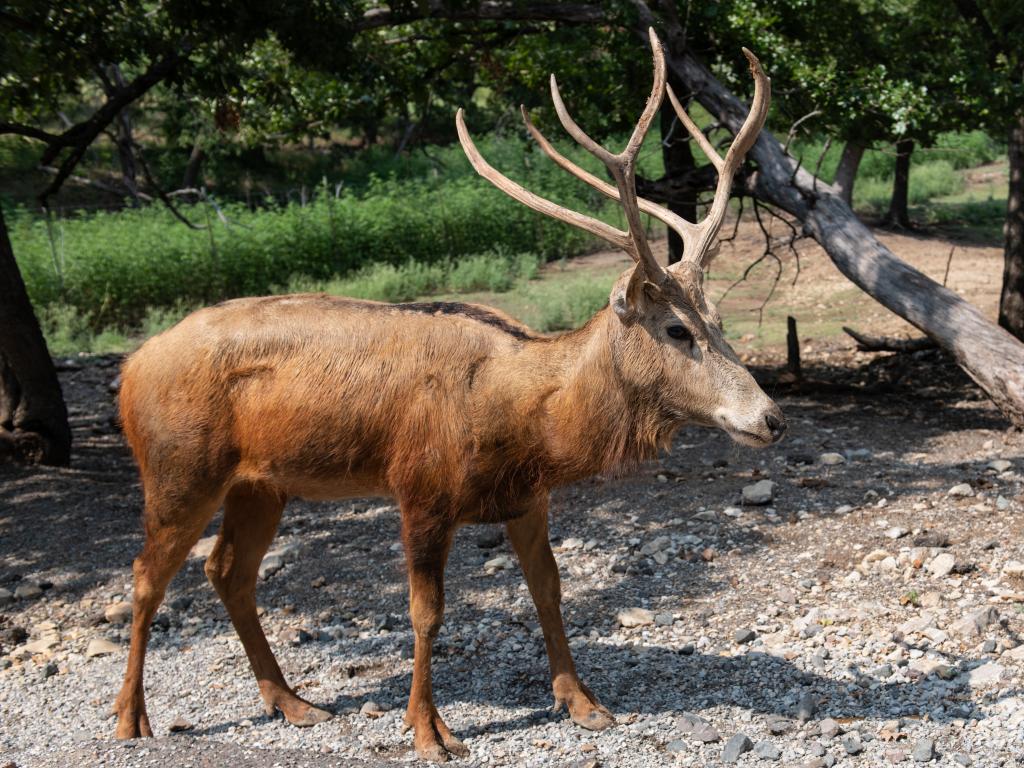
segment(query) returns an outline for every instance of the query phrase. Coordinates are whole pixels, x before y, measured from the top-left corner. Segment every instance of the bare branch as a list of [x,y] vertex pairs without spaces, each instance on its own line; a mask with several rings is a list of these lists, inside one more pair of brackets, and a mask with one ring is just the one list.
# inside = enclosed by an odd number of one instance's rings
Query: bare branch
[[937,348],[937,344],[932,340],[926,337],[912,338],[907,339],[892,337],[873,337],[855,331],[843,325],[842,330],[856,341],[858,350],[870,352],[911,352]]

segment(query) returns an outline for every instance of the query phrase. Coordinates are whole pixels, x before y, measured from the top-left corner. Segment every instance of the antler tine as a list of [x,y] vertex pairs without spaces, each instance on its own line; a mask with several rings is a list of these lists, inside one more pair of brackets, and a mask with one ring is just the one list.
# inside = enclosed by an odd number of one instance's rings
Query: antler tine
[[[545,154],[560,167],[588,184],[610,199],[620,202],[620,196],[617,187],[600,179],[574,163],[556,150],[531,120],[525,106],[521,106],[521,112],[526,128]],[[697,226],[668,209],[642,197],[636,196],[641,211],[656,218],[666,225],[670,227],[685,240],[698,235]]]
[[742,163],[747,152],[754,144],[766,120],[770,99],[770,80],[764,73],[756,56],[744,47],[743,52],[748,60],[754,83],[754,93],[749,113],[729,148],[723,160],[699,130],[685,114],[669,89],[670,98],[679,116],[719,171],[719,177],[713,201],[705,220],[698,225],[700,236],[694,248],[688,250],[684,257],[704,268],[711,259],[710,246],[721,226],[728,204],[734,175]]
[[479,152],[470,136],[465,124],[464,111],[460,108],[456,115],[457,132],[462,146],[474,169],[485,179],[517,201],[540,213],[576,226],[597,236],[617,247],[632,253],[633,244],[629,234],[600,221],[553,203],[536,195],[505,176],[489,165]]
[[[666,70],[663,50],[654,29],[650,27],[649,35],[654,63],[654,83],[646,105],[625,148],[617,154],[611,152],[588,136],[569,114],[560,93],[554,73],[550,79],[550,90],[555,109],[561,123],[570,136],[606,165],[616,183],[617,197],[625,212],[632,247],[627,250],[637,262],[643,265],[646,276],[652,279],[664,279],[665,272],[653,257],[640,217],[640,205],[635,187],[635,161],[645,137],[662,102],[666,81]],[[546,153],[563,168],[570,169],[545,149]],[[688,239],[688,234],[679,234]],[[530,133],[538,134],[535,129]],[[599,186],[591,184],[600,190]]]
[[690,134],[696,141],[701,149],[718,171],[722,170],[724,161],[703,132],[692,120],[676,96],[670,85],[666,85],[666,92],[677,116]]

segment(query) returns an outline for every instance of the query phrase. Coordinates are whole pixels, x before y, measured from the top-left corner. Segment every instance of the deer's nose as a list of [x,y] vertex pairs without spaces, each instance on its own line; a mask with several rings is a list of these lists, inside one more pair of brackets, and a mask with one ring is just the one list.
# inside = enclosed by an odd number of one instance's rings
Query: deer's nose
[[765,421],[773,441],[779,441],[787,429],[787,425],[783,416],[779,413],[768,413],[765,417]]

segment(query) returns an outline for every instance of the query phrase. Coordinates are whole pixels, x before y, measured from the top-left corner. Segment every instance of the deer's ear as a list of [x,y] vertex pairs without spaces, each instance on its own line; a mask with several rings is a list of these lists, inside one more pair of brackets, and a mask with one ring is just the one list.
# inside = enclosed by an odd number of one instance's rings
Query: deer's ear
[[610,298],[610,303],[613,310],[622,322],[628,324],[633,322],[639,317],[647,303],[656,299],[656,294],[660,293],[660,289],[652,283],[648,282],[642,264],[638,263],[627,273],[621,276],[613,288]]

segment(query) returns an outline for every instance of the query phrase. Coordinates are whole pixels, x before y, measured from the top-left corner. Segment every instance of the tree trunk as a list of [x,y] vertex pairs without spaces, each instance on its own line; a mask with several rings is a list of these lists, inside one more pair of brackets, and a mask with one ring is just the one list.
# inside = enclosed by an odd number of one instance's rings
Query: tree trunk
[[1020,340],[1024,341],[1024,114],[1015,119],[1008,136],[1009,180],[1008,201],[1005,231],[1004,268],[999,310],[999,324]]
[[[671,105],[667,101],[662,106],[660,112],[660,123],[662,142],[662,154],[666,180],[670,182],[694,171],[696,166],[686,130],[679,122]],[[692,201],[680,202],[670,202],[666,205],[671,211],[681,216],[688,221],[695,222],[697,214],[696,193]],[[669,251],[668,263],[672,264],[681,260],[683,252],[683,243],[681,238],[672,228],[667,227]]]
[[[804,231],[820,243],[843,274],[890,310],[919,328],[955,357],[957,362],[1013,423],[1024,426],[1024,345],[988,319],[974,306],[897,258],[862,224],[834,188],[817,180],[787,156],[776,138],[765,129],[748,155],[758,168],[750,180],[751,193],[801,220]],[[749,108],[726,89],[692,53],[685,51],[668,56],[669,66],[708,111],[734,132],[738,131]],[[645,27],[654,20],[644,4],[637,4],[642,25],[637,34],[646,37]]]
[[203,162],[205,158],[205,151],[197,139],[192,149],[183,175],[182,186],[183,189],[196,189],[200,186],[199,182]]
[[853,141],[848,141],[845,145],[836,171],[834,184],[840,197],[847,205],[852,207],[852,200],[854,187],[858,170],[865,151],[864,145]]
[[[114,121],[116,127],[115,134],[115,139],[122,175],[122,180],[125,187],[132,199],[133,205],[137,207],[140,205],[134,149],[134,141],[130,109],[126,107],[119,112]],[[115,64],[108,67],[109,75],[113,83],[120,89],[125,88],[127,84],[119,67]]]
[[67,412],[56,372],[17,265],[1,209],[0,211],[0,302],[0,440],[22,460],[46,464],[66,466],[70,461],[71,436]]
[[895,174],[891,199],[889,210],[885,218],[884,223],[906,228],[910,227],[909,211],[908,204],[911,157],[914,149],[914,141],[910,139],[900,139],[896,144]]

